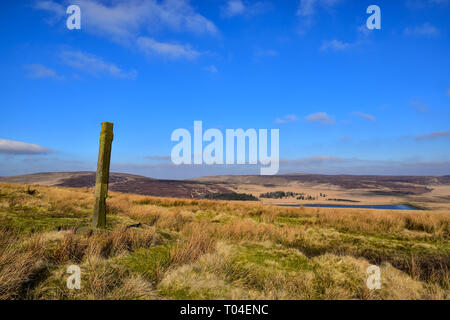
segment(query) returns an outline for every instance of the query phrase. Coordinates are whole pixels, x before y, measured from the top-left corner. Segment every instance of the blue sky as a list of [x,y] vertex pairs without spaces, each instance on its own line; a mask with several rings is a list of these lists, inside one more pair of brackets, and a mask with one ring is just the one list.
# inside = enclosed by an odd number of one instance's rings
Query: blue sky
[[[171,132],[179,127],[191,130],[195,120],[202,120],[204,128],[280,129],[280,173],[295,172],[316,173],[450,175],[450,27],[450,0],[353,1],[349,0],[239,1],[133,0],[129,1],[72,0],[68,1],[1,1],[0,21],[2,39],[0,46],[0,176],[47,171],[95,170],[101,121],[114,122],[115,139],[113,145],[112,170],[162,178],[188,178],[203,175],[257,173],[251,166],[175,166],[167,159],[175,143],[170,141]],[[76,3],[81,9],[81,30],[67,30],[65,8]],[[374,3],[381,8],[381,30],[368,30],[366,8]]]

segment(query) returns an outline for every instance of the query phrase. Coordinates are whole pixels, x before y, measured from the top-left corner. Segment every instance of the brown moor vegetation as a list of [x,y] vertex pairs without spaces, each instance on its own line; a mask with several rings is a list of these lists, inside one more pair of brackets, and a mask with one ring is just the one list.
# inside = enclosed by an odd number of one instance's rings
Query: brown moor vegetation
[[[0,184],[0,299],[449,299],[450,233],[450,213],[446,211],[403,211],[313,208],[285,208],[256,204],[199,200],[168,199],[129,194],[111,193],[108,198],[108,228],[104,230],[89,230],[93,201],[92,190],[6,184]],[[381,268],[381,290],[369,290],[366,285],[366,269],[373,263]],[[69,290],[66,285],[68,265],[81,266],[81,290]]]

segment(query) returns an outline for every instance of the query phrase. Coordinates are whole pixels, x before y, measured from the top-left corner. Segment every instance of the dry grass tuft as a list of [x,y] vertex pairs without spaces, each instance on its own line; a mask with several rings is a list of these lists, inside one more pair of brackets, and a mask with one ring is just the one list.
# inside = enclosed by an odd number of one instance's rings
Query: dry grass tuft
[[202,255],[214,249],[215,245],[215,240],[210,237],[209,234],[205,233],[201,225],[195,225],[190,231],[190,235],[186,242],[177,243],[170,252],[169,264],[177,266],[189,263],[194,261]]
[[22,245],[16,235],[12,232],[4,229],[0,229],[0,300],[22,298],[42,269],[42,263],[40,263],[43,256],[43,248],[39,238],[35,238],[26,246]]

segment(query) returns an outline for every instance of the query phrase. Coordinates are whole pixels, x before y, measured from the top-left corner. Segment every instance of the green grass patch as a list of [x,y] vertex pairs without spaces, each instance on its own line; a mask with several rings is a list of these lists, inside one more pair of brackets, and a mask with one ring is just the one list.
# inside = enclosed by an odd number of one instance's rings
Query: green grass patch
[[13,229],[17,231],[22,234],[29,234],[39,232],[55,231],[59,226],[63,226],[74,227],[80,226],[87,225],[89,222],[87,217],[83,218],[77,218],[51,217],[43,215],[34,215],[36,216],[28,215],[24,216],[7,212],[0,212],[0,225],[9,228]]
[[170,247],[168,244],[156,246],[148,249],[139,249],[127,256],[119,259],[118,263],[122,265],[128,269],[132,271],[140,274],[153,283],[157,283],[160,279],[162,274],[166,268],[169,262],[170,256]]
[[269,271],[275,269],[279,271],[292,272],[297,272],[301,270],[313,270],[313,265],[308,258],[301,254],[297,250],[287,249],[269,246],[265,246],[258,244],[244,244],[236,247],[236,253],[233,259],[233,263],[243,264],[248,266],[250,264],[260,268],[266,269]]

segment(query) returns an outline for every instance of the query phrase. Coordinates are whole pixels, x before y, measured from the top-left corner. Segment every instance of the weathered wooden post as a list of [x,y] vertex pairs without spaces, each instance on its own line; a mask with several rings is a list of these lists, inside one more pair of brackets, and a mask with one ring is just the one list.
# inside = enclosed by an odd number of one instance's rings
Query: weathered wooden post
[[106,122],[102,122],[100,139],[100,143],[96,176],[95,199],[94,209],[92,223],[92,228],[106,228],[106,201],[108,189],[109,173],[110,167],[111,149],[113,138],[113,123]]

